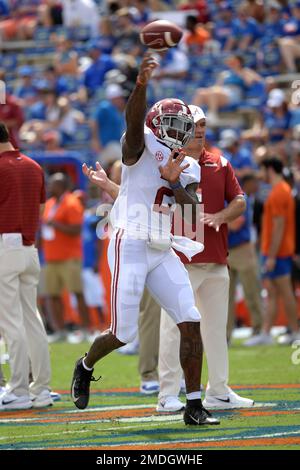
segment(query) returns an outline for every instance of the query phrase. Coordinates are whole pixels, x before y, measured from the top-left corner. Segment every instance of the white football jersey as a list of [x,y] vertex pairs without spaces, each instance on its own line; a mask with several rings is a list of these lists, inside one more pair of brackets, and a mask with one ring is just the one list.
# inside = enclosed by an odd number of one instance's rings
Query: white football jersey
[[[129,166],[122,164],[122,177],[119,195],[115,202],[110,215],[111,223],[114,228],[121,228],[126,230],[133,236],[137,238],[164,238],[170,236],[172,219],[172,213],[175,208],[175,198],[168,182],[160,176],[159,166],[164,166],[167,162],[171,152],[169,148],[158,141],[152,131],[145,125],[145,147],[143,153],[136,164]],[[187,163],[191,164],[180,176],[180,181],[183,187],[193,183],[200,183],[200,167],[197,161],[190,157],[185,157],[182,166]]]

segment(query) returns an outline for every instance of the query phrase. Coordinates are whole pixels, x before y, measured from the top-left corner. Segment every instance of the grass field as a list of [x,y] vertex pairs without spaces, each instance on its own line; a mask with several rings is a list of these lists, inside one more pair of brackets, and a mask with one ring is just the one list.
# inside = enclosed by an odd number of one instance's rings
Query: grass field
[[[124,356],[114,353],[96,365],[95,376],[103,376],[100,381],[92,385],[92,394],[89,407],[82,411],[77,410],[70,401],[69,388],[75,360],[87,349],[88,344],[72,345],[62,343],[51,346],[51,356],[53,371],[53,389],[62,393],[62,401],[47,409],[18,412],[0,412],[0,449],[79,449],[123,450],[132,449],[146,450],[171,449],[300,449],[300,365],[293,365],[291,361],[292,348],[275,346],[247,349],[236,343],[230,349],[230,382],[234,389],[243,396],[252,397],[256,403],[255,407],[250,409],[223,411],[214,412],[221,420],[220,426],[206,427],[184,426],[181,415],[162,415],[155,412],[156,396],[144,397],[138,392],[137,356]],[[208,375],[204,369],[203,383]],[[8,371],[5,366],[6,376]]]

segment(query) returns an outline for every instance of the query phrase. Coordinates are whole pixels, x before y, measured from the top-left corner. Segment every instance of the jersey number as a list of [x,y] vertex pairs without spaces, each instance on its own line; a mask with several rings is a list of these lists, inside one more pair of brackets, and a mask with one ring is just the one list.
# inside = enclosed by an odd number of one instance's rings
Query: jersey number
[[173,190],[167,187],[161,187],[157,191],[153,207],[153,211],[156,212],[162,213],[166,215],[170,215],[170,209],[172,205],[173,204],[167,203],[169,204],[163,204],[163,202],[164,196],[171,197],[175,196],[174,195]]

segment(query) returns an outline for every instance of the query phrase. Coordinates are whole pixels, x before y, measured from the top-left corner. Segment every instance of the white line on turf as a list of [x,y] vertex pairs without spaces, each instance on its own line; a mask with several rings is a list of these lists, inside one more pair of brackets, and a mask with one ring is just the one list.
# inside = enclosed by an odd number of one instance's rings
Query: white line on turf
[[[0,423],[19,423],[39,421],[43,420],[44,421],[55,419],[55,415],[66,414],[90,413],[95,412],[131,410],[140,409],[151,409],[155,410],[156,404],[146,404],[142,405],[132,405],[99,407],[89,408],[85,410],[66,410],[62,409],[58,410],[52,410],[47,414],[34,417],[18,418],[0,418]],[[155,415],[143,418],[144,417],[139,417],[119,418],[118,421],[123,422],[132,422],[136,421],[141,422],[141,420],[150,421],[173,421],[178,419],[178,415],[171,415],[167,414],[165,415]],[[278,405],[275,403],[268,403],[257,403],[252,407],[248,410],[264,407],[274,407]],[[88,420],[72,422],[69,422],[69,424],[96,422],[109,422],[109,419],[97,419],[93,420]],[[233,411],[236,409],[228,409],[227,411]]]

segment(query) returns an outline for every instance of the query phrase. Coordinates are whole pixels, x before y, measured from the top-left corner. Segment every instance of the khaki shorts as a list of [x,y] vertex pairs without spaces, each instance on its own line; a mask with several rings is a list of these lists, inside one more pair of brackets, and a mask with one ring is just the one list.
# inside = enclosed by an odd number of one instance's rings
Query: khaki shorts
[[67,261],[57,262],[50,262],[45,265],[45,281],[46,291],[48,295],[53,296],[57,296],[61,294],[65,287],[69,292],[77,294],[81,294],[83,292],[81,276],[81,271],[82,267],[81,260],[72,259]]

